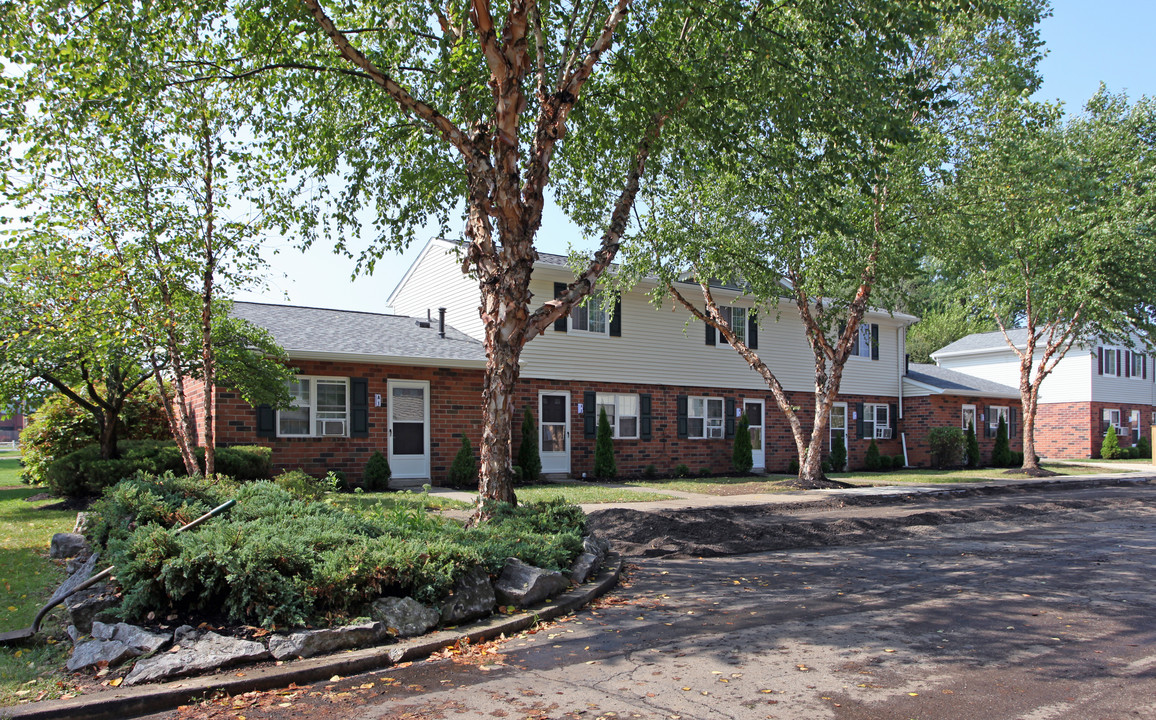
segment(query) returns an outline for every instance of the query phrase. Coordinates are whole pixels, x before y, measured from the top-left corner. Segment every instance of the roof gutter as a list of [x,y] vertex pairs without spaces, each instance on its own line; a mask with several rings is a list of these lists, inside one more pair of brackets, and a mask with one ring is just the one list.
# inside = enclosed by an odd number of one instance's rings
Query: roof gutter
[[473,369],[484,369],[486,365],[486,359],[473,360],[464,358],[432,358],[405,356],[396,356],[356,353],[349,353],[318,351],[307,351],[286,349],[286,353],[291,360],[336,361],[352,362],[383,365],[395,365]]

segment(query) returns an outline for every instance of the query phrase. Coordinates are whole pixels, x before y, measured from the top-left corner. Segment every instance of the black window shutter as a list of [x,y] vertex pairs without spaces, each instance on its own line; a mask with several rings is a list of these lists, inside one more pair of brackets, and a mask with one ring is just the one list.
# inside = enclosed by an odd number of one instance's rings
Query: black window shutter
[[992,429],[992,425],[993,415],[991,406],[985,406],[984,423],[984,437],[990,438],[994,436]]
[[716,330],[710,323],[705,323],[705,345],[716,345]]
[[1097,347],[1098,368],[1097,373],[1099,375],[1103,375],[1104,355],[1104,347]]
[[1142,358],[1142,379],[1147,379],[1147,357],[1145,354]]
[[1011,407],[1009,410],[1009,415],[1008,430],[1009,438],[1015,437],[1017,425],[1017,408]]
[[369,432],[368,425],[368,410],[369,406],[368,395],[368,380],[364,378],[350,378],[351,393],[350,404],[351,411],[350,426],[350,437],[368,437]]
[[[567,332],[567,315],[564,315],[554,322],[554,330],[557,332]],[[554,295],[555,299],[559,298],[565,291],[567,287],[566,283],[554,282]]]
[[1121,367],[1120,369],[1121,361],[1121,353],[1119,349],[1115,349],[1116,357],[1116,375],[1118,378],[1121,374]]
[[677,436],[682,439],[688,438],[688,397],[684,395],[678,395],[676,400],[677,422]]
[[1132,351],[1126,351],[1123,353],[1124,363],[1124,377],[1129,378],[1131,375],[1131,361]]
[[899,419],[898,412],[898,404],[891,404],[889,412],[890,413],[889,418],[890,426],[892,429],[892,438],[898,438],[898,423]]
[[747,344],[750,349],[758,349],[758,320],[757,313],[752,309],[748,314]]
[[729,397],[724,399],[724,429],[725,437],[734,437],[735,433],[735,408],[736,402],[734,398]]
[[584,437],[589,438],[595,438],[596,434],[598,418],[596,392],[587,390],[584,394],[584,411],[583,415],[584,427]]
[[651,394],[640,394],[639,399],[639,429],[640,439],[645,440],[650,440],[652,435],[652,421],[651,398]]
[[860,439],[866,439],[866,431],[865,426],[866,422],[865,415],[865,406],[863,402],[856,403],[857,433],[857,437]]
[[616,297],[612,317],[609,326],[609,336],[622,336],[622,307],[621,296]]
[[871,360],[879,360],[879,325],[874,323],[870,324],[871,332]]
[[275,413],[270,405],[259,405],[256,409],[256,433],[258,437],[264,437],[271,438],[276,437]]

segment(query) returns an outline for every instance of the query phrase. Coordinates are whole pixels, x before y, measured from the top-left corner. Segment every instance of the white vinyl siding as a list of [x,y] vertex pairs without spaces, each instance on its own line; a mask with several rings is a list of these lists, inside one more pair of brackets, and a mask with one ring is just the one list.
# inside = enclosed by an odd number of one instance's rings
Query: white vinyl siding
[[433,240],[423,250],[407,275],[391,297],[392,313],[424,318],[431,315],[436,328],[439,307],[447,308],[446,323],[454,328],[480,341],[484,341],[484,328],[479,314],[480,290],[477,281],[462,273],[460,260],[454,251],[454,244],[441,240]]

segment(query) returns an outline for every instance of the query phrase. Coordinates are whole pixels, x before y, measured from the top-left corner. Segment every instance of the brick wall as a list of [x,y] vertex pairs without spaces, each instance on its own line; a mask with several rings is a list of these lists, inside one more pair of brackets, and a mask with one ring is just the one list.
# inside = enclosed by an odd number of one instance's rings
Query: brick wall
[[964,405],[976,406],[977,422],[976,433],[982,461],[987,464],[994,448],[995,437],[986,437],[979,416],[985,414],[985,407],[995,405],[1016,408],[1018,417],[1015,435],[1009,434],[1009,445],[1014,452],[1022,451],[1022,414],[1018,400],[941,395],[908,398],[904,399],[904,416],[902,427],[906,435],[909,464],[918,467],[931,466],[931,455],[927,437],[929,429],[937,427],[962,427],[962,410]]
[[[1078,459],[1098,457],[1103,437],[1103,409],[1117,409],[1121,411],[1121,424],[1130,431],[1129,417],[1132,410],[1139,410],[1141,414],[1141,435],[1149,437],[1152,414],[1156,407],[1148,404],[1125,404],[1105,402],[1042,403],[1037,408],[1035,439],[1038,455],[1047,458]],[[1132,434],[1120,438],[1121,447],[1132,445]]]

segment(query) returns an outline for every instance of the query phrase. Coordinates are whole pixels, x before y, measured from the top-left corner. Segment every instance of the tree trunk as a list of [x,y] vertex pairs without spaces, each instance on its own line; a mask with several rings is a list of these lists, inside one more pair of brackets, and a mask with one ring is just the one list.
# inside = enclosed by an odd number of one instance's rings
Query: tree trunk
[[101,459],[106,460],[119,458],[118,445],[118,416],[106,412],[97,415],[99,427],[99,442]]
[[201,121],[204,174],[205,209],[204,246],[204,266],[202,291],[201,344],[203,386],[204,452],[204,477],[211,478],[215,472],[215,438],[213,396],[215,380],[215,362],[212,338],[212,306],[216,258],[214,250],[215,237],[214,192],[214,157],[212,143],[212,136],[207,117],[202,114]]

